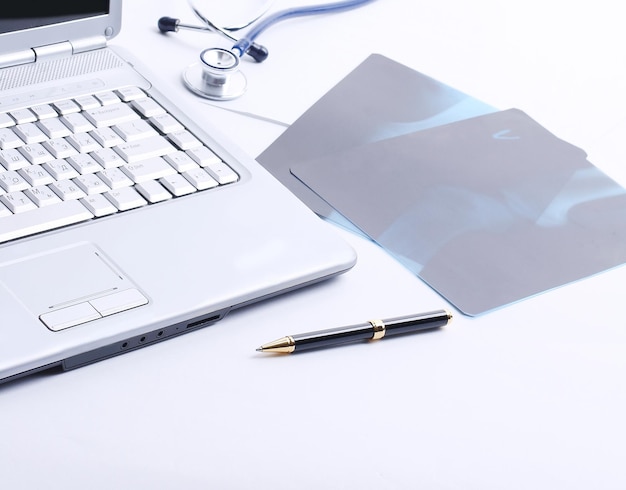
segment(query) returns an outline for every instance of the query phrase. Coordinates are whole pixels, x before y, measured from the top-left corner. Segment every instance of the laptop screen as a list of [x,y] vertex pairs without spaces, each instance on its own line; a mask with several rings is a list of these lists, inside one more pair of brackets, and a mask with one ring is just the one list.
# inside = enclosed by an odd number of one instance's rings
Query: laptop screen
[[27,29],[40,27],[91,17],[109,14],[110,0],[67,0],[61,1],[39,0],[20,0],[3,6],[0,12],[0,34]]

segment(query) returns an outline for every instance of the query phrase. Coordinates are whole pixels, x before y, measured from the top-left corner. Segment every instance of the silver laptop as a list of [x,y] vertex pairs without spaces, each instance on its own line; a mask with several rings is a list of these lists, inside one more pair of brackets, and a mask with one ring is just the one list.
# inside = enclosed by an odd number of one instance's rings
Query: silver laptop
[[211,129],[189,120],[159,91],[151,78],[138,72],[106,42],[120,32],[122,0],[54,1],[38,0],[7,5],[0,16],[0,336],[0,383],[49,368],[73,369],[209,325],[223,318],[230,310],[339,274],[355,264],[354,251],[265,171],[237,148],[213,138]]

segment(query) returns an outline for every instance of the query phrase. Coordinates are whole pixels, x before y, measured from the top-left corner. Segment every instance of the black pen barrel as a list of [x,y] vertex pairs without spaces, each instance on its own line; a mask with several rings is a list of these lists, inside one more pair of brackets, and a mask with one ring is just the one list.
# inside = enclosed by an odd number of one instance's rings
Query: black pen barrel
[[415,332],[420,330],[424,330],[438,328],[446,325],[451,318],[451,314],[445,310],[439,310],[428,312],[415,315],[388,319],[384,321],[386,331],[385,335],[394,335]]
[[345,343],[371,339],[374,334],[374,328],[370,323],[362,324],[338,328],[293,335],[291,336],[295,343],[295,350],[298,351],[316,348],[323,348]]

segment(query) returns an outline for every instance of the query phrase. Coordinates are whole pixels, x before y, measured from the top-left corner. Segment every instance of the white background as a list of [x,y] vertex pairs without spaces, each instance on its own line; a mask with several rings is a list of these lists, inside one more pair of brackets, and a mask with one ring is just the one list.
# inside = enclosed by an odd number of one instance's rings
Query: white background
[[[290,356],[267,356],[254,351],[259,344],[284,335],[450,306],[445,301],[373,244],[337,229],[358,250],[359,262],[352,271],[334,280],[236,312],[215,326],[95,365],[59,375],[41,375],[0,387],[0,482],[7,489],[213,488],[218,489],[621,489],[625,488],[626,414],[626,268],[619,268],[474,319],[457,314],[452,324],[441,331]],[[287,125],[372,52],[381,53],[500,108],[519,107],[558,136],[587,150],[590,160],[625,185],[626,77],[622,7],[617,2],[569,0],[510,2],[486,0],[380,0],[360,10],[326,17],[287,21],[261,36],[271,53],[265,64],[243,63],[251,87],[242,99],[217,107],[202,102],[183,89],[179,74],[206,47],[225,44],[214,36],[183,32],[164,36],[155,27],[162,14],[195,20],[183,0],[126,0],[123,32],[113,43],[132,51],[172,87],[173,96],[255,156],[284,131],[284,125],[260,120],[265,117]],[[308,3],[281,1],[275,7]],[[232,111],[251,113],[258,118],[246,117]]]

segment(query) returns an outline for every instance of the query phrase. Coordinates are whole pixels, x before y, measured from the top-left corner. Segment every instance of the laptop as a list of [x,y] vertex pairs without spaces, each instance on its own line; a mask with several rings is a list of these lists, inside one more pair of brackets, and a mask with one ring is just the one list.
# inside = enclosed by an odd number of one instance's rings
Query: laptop
[[189,118],[161,92],[152,76],[138,72],[125,56],[106,44],[120,31],[122,0],[93,0],[89,2],[38,0],[4,7],[0,20],[0,333],[0,383],[50,368],[74,369],[210,325],[224,318],[232,310],[339,274],[354,266],[356,254],[336,233],[240,149],[219,137],[203,122],[201,126]]

